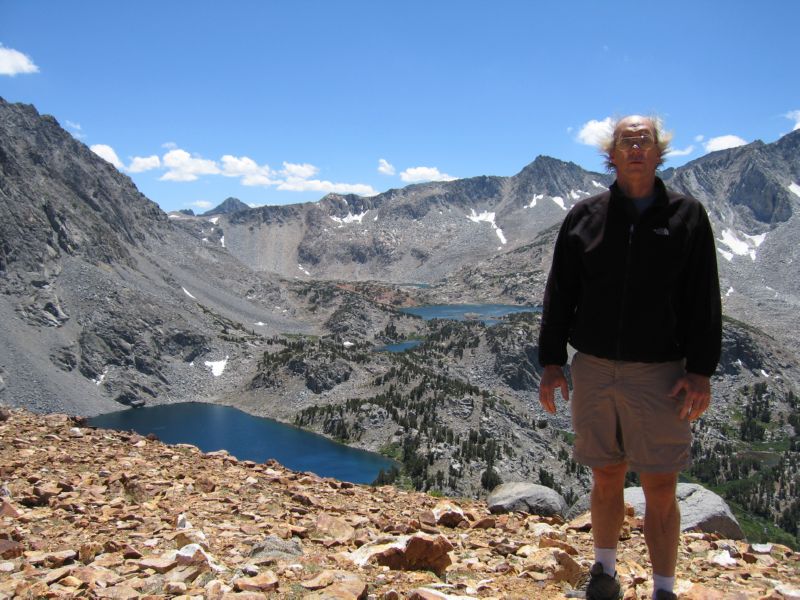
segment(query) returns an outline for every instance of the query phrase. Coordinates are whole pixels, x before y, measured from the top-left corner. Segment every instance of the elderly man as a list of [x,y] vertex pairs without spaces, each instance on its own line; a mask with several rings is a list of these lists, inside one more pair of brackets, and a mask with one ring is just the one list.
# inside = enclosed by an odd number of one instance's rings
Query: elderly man
[[623,488],[627,469],[638,472],[646,499],[645,536],[653,569],[653,599],[672,600],[679,536],[680,515],[675,495],[678,473],[690,464],[691,422],[704,414],[710,403],[710,379],[719,360],[721,343],[721,308],[714,241],[706,212],[695,198],[669,190],[655,174],[670,143],[658,119],[633,115],[620,119],[603,148],[609,168],[616,172],[616,180],[608,191],[576,203],[566,216],[557,239],[545,295],[538,357],[544,369],[540,384],[540,402],[545,410],[555,414],[555,389],[569,402],[569,390],[562,366],[567,362],[567,342],[577,350],[571,365],[573,392],[571,411],[575,435],[574,459],[592,468],[591,510],[595,557],[584,596],[591,600],[623,598],[616,572],[616,548],[624,516]]

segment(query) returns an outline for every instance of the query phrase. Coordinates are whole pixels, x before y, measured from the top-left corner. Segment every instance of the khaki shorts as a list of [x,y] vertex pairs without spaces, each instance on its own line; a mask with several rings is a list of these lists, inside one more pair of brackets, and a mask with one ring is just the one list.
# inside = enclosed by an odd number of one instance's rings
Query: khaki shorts
[[607,360],[579,352],[574,356],[571,369],[574,390],[571,405],[572,419],[575,435],[574,457],[576,461],[590,467],[602,467],[627,462],[631,470],[638,472],[677,472],[689,467],[692,437],[689,419],[678,419],[682,402],[668,395],[676,381],[685,374],[683,361],[656,363],[643,363]]

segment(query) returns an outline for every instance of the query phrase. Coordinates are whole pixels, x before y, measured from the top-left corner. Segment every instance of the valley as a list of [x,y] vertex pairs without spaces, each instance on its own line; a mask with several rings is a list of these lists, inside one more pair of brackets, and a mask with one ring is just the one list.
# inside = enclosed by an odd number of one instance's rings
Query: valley
[[[524,311],[488,325],[478,320],[422,320],[399,309],[434,304],[492,303],[537,306],[541,301],[557,227],[569,206],[609,185],[611,177],[548,157],[539,157],[513,177],[486,177],[413,185],[370,197],[330,194],[311,204],[250,208],[231,199],[210,214],[164,213],[122,174],[33,107],[0,101],[0,318],[4,324],[0,356],[0,402],[40,413],[95,415],[126,407],[195,401],[227,405],[292,424],[401,461],[403,468],[382,478],[407,487],[454,496],[481,497],[499,481],[530,481],[556,488],[570,503],[587,494],[590,473],[571,460],[569,414],[562,403],[556,416],[545,415],[535,397],[541,370],[537,362],[538,314]],[[800,130],[770,144],[758,143],[713,153],[662,175],[667,184],[692,193],[706,205],[716,233],[725,314],[723,358],[713,381],[712,409],[695,426],[695,465],[686,476],[719,490],[754,525],[797,545],[800,440],[797,306],[799,302]],[[375,352],[380,346],[414,339],[423,343],[403,353]],[[220,373],[207,365],[224,363]]]

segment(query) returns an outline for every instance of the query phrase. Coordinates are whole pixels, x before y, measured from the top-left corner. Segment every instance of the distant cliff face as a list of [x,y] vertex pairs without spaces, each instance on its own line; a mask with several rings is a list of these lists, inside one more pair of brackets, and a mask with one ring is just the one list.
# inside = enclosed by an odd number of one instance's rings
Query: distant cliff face
[[221,333],[228,328],[227,339],[249,335],[255,321],[271,332],[275,323],[292,322],[284,314],[276,320],[274,306],[282,304],[279,291],[267,275],[254,275],[217,245],[201,241],[171,219],[137,190],[132,181],[63,130],[52,117],[39,115],[34,107],[0,101],[0,319],[3,323],[0,363],[2,370],[1,401],[37,410],[95,413],[156,400],[172,394],[204,393],[219,385],[202,365],[204,360],[220,360],[230,351]]
[[759,142],[736,148],[712,153],[664,174],[667,185],[692,194],[703,202],[709,213],[715,233],[725,312],[746,322],[756,324],[792,345],[800,332],[796,317],[800,295],[800,131],[795,131],[770,144]]
[[238,213],[220,222],[226,231],[226,244],[232,254],[254,269],[277,272],[289,277],[359,280],[373,279],[392,282],[434,282],[465,266],[506,253],[531,242],[540,232],[561,220],[567,208],[579,199],[605,189],[612,179],[607,174],[589,173],[572,164],[540,156],[515,177],[477,177],[446,182],[431,182],[388,191],[369,198],[331,194],[316,203],[286,206],[262,207]]
[[98,157],[59,126],[53,117],[40,116],[32,106],[8,103],[0,98],[0,193],[3,201],[0,207],[0,271],[16,273],[18,281],[0,280],[0,285],[26,284],[25,278],[42,277],[58,258],[64,255],[76,255],[95,262],[131,264],[130,247],[141,245],[148,235],[158,237],[167,222],[166,215],[152,202],[139,193],[128,177]]

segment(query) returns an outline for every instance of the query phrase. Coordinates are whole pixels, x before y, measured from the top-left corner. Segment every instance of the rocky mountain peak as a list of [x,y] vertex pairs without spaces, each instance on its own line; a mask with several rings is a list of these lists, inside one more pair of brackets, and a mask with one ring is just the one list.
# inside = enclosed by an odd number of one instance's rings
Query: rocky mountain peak
[[138,191],[132,181],[64,130],[53,117],[40,115],[33,106],[8,103],[0,97],[0,191],[3,201],[0,207],[0,264],[4,270],[14,263],[23,271],[40,273],[62,255],[80,255],[94,261],[110,264],[118,261],[131,263],[128,245],[138,246],[149,236],[157,235],[167,223],[166,214]]
[[516,194],[526,201],[532,197],[542,195],[550,197],[556,197],[576,199],[589,196],[604,190],[613,180],[613,175],[590,172],[583,169],[574,163],[562,161],[558,159],[541,155],[511,179]]
[[[767,144],[759,140],[739,147],[713,152],[690,162],[680,168],[666,170],[663,175],[667,184],[690,193],[705,203],[709,210],[722,220],[751,234],[760,234],[790,220],[796,198],[790,190],[792,179],[800,177],[797,155],[800,144],[799,132],[791,132],[775,143]],[[732,216],[728,214],[731,207],[736,211]]]
[[223,214],[232,214],[243,211],[250,210],[251,207],[234,197],[229,197],[216,207],[202,214],[201,216],[205,217]]

